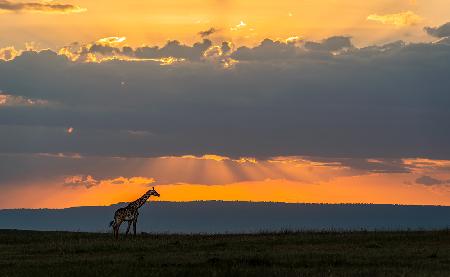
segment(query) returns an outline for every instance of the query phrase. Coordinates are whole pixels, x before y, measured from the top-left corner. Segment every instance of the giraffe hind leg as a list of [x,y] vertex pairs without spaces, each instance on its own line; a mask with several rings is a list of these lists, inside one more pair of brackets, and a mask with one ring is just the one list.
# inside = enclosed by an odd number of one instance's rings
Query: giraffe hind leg
[[116,240],[117,238],[117,231],[116,226],[113,226],[113,235]]
[[119,238],[119,234],[120,226],[122,222],[122,220],[117,219],[115,220],[114,229],[114,235],[117,240]]
[[116,235],[116,220],[114,217],[114,220],[110,222],[109,226],[112,227],[113,233],[114,238]]
[[127,228],[125,236],[126,235],[127,236],[130,230],[131,224],[133,222],[129,221],[128,220],[128,224]]

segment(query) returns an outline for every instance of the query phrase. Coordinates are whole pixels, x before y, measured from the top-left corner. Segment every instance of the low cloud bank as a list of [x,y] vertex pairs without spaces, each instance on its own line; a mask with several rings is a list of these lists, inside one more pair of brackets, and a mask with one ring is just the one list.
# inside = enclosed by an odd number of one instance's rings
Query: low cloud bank
[[[150,157],[216,154],[233,158],[250,157],[261,159],[277,156],[293,156],[297,155],[358,158],[380,157],[397,159],[411,157],[424,157],[434,159],[450,159],[449,99],[450,45],[444,40],[432,43],[415,43],[395,42],[385,45],[360,48],[354,46],[349,37],[337,36],[315,42],[298,40],[278,41],[267,39],[254,47],[235,47],[229,42],[217,45],[207,39],[189,46],[173,40],[162,47],[147,46],[134,48],[123,45],[125,38],[119,37],[107,38],[85,45],[75,44],[63,50],[24,51],[11,58],[13,52],[9,48],[8,61],[0,61],[0,79],[2,94],[0,105],[0,153],[78,153],[85,156]],[[445,35],[445,24],[432,32],[437,36]]]

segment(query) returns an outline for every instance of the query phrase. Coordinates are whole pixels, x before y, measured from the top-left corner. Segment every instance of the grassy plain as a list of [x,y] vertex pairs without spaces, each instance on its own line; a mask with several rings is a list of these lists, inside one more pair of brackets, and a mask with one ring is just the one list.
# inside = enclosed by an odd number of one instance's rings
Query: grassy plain
[[0,276],[202,276],[406,276],[450,276],[450,230],[423,232],[293,232],[247,234],[203,235],[142,234],[134,238],[130,237],[115,241],[110,234],[62,232],[45,232],[6,230],[0,230]]

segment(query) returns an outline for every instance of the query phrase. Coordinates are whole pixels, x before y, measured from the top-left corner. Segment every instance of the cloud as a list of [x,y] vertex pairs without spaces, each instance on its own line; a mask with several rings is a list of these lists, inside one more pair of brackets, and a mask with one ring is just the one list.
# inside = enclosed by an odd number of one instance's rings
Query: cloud
[[60,13],[64,14],[69,13],[76,13],[85,12],[87,9],[83,8],[69,4],[62,4],[50,2],[16,2],[5,0],[0,0],[0,11],[9,12],[29,12],[52,13]]
[[225,41],[220,45],[213,45],[212,41],[208,39],[204,39],[200,42],[196,42],[191,46],[183,44],[176,40],[168,41],[163,47],[153,46],[145,46],[134,48],[127,46],[120,46],[125,41],[126,37],[107,37],[85,45],[77,43],[66,46],[59,50],[58,54],[66,56],[72,61],[91,62],[101,62],[114,60],[131,61],[152,61],[169,64],[174,62],[212,60],[222,64],[227,68],[234,64],[239,60],[283,59],[302,56],[306,51],[315,52],[320,52],[325,55],[328,54],[336,54],[341,51],[346,51],[353,48],[350,37],[340,36],[336,36],[325,39],[320,42],[304,41],[297,37],[291,37],[284,41],[274,41],[270,39],[263,40],[260,45],[252,48],[243,46],[235,50],[232,43]]
[[76,175],[74,176],[70,176],[65,178],[64,183],[65,186],[77,187],[81,186],[83,187],[90,188],[96,186],[100,184],[100,181],[99,181],[95,179],[90,175]]
[[379,14],[372,14],[367,17],[367,20],[379,22],[383,24],[392,25],[399,27],[410,26],[416,25],[422,21],[424,19],[418,15],[411,11],[404,11],[406,12],[402,12],[393,14],[377,15]]
[[415,168],[412,164],[408,164],[402,159],[393,159],[385,158],[377,159],[369,158],[371,159],[357,158],[324,158],[310,157],[310,160],[314,162],[319,162],[325,165],[329,166],[333,166],[346,167],[358,171],[366,173],[408,173],[412,172]]
[[205,39],[201,42],[194,43],[192,46],[182,45],[178,40],[168,41],[164,46],[160,48],[156,47],[149,47],[147,46],[136,48],[133,55],[138,58],[155,58],[168,57],[181,58],[194,61],[196,60],[200,60],[206,50],[212,46],[212,41]]
[[[405,160],[397,159],[325,158],[317,157],[287,156],[262,159],[250,157],[233,158],[211,154],[200,156],[189,155],[148,158],[85,156],[76,153],[41,153],[37,154],[0,154],[0,185],[27,183],[31,181],[40,182],[52,181],[62,176],[89,176],[98,181],[111,182],[115,184],[129,183],[134,180],[144,184],[143,177],[148,183],[152,180],[158,184],[170,184],[185,183],[211,185],[222,185],[236,182],[272,180],[279,179],[302,182],[320,182],[344,176],[361,176],[371,174],[423,174],[420,165],[424,163],[418,159]],[[446,174],[445,168],[436,166],[437,161],[428,161],[435,166],[427,166],[426,171],[438,174]],[[131,179],[139,175],[141,179]],[[22,173],[26,171],[26,176]]]
[[231,31],[237,31],[242,29],[248,26],[247,25],[244,21],[241,20],[239,23],[240,24],[235,25],[235,26],[230,28]]
[[44,100],[36,99],[32,99],[20,96],[17,96],[5,94],[1,91],[0,92],[0,109],[1,107],[14,106],[39,106],[48,105],[49,103],[48,101]]
[[410,168],[413,168],[420,171],[438,171],[436,170],[450,172],[450,160],[433,160],[420,158],[420,159],[414,158],[416,159],[405,159],[404,158],[403,163]]
[[239,47],[235,52],[231,54],[231,57],[237,60],[247,61],[254,60],[263,60],[282,59],[293,58],[299,55],[299,52],[302,52],[302,49],[298,48],[292,43],[286,43],[278,41],[274,41],[270,39],[265,39],[257,46],[252,48],[245,46]]
[[64,177],[64,186],[77,187],[84,187],[88,189],[93,187],[98,186],[104,183],[123,186],[125,185],[129,186],[140,185],[148,185],[155,182],[154,178],[149,178],[138,176],[127,178],[122,176],[111,179],[97,179],[90,175],[75,175],[71,176]]
[[442,180],[428,176],[422,176],[418,178],[414,181],[418,184],[429,186],[441,185],[446,184],[450,184],[450,180]]
[[302,38],[298,36],[290,36],[292,37],[288,37],[285,41],[287,43],[294,43],[301,42],[302,40]]
[[125,41],[126,39],[126,37],[122,37],[112,36],[114,37],[110,37],[102,38],[100,39],[95,42],[97,45],[110,46],[114,46],[119,44]]
[[441,38],[450,37],[450,22],[449,22],[437,27],[425,27],[424,30],[430,35],[434,37]]
[[134,177],[128,178],[122,177],[118,177],[116,178],[111,180],[107,180],[107,182],[111,182],[112,184],[119,185],[135,185],[144,184],[149,185],[155,182],[156,181],[152,178],[140,177]]
[[[315,42],[289,43],[267,39],[253,47],[246,46],[235,49],[228,43],[215,45],[207,39],[188,46],[174,40],[161,47],[153,46],[138,47],[99,45],[76,51],[77,55],[128,56],[129,60],[108,59],[98,63],[84,62],[83,58],[73,60],[67,55],[50,50],[23,51],[20,55],[9,61],[0,61],[0,88],[13,98],[38,99],[57,104],[44,109],[28,106],[0,107],[0,153],[79,153],[83,156],[149,157],[193,155],[199,157],[211,153],[236,159],[243,157],[267,158],[275,156],[314,156],[362,159],[377,157],[396,160],[411,157],[421,157],[433,159],[450,159],[450,132],[446,124],[450,115],[447,105],[450,82],[446,73],[450,71],[450,46],[445,44],[397,42],[360,48],[353,46],[349,37],[338,36]],[[148,60],[170,56],[186,61],[160,67],[160,62]],[[235,66],[224,69],[221,63],[226,58],[236,60]],[[70,126],[76,130],[69,136],[66,131]],[[80,43],[73,48],[84,48]],[[380,165],[371,162],[372,167]]]
[[321,42],[310,42],[308,40],[305,44],[305,48],[311,50],[322,51],[333,52],[352,48],[353,46],[351,42],[351,38],[350,37],[342,36],[335,36],[326,39]]
[[120,46],[126,39],[126,37],[106,37],[98,40],[92,43],[84,44],[76,43],[63,47],[58,50],[58,54],[66,56],[72,61],[87,62],[101,62],[114,60],[131,61],[149,61],[158,62],[161,64],[169,64],[186,60],[195,61],[199,61],[203,56],[204,52],[208,50],[212,45],[211,40],[205,39],[201,42],[194,43],[192,46],[185,45],[176,40],[168,41],[163,47],[153,46],[145,46],[134,48],[127,46]]
[[9,47],[0,48],[0,60],[4,60],[7,61],[12,60],[20,54],[20,51],[16,50],[13,46]]
[[[228,157],[211,154],[206,154],[208,155],[204,155],[200,157],[199,157],[192,155],[186,155],[181,157],[181,158],[186,159],[206,160],[211,160],[220,162],[221,161],[230,160],[230,158]],[[177,158],[175,157],[168,157],[171,158]]]
[[200,31],[198,34],[203,38],[205,38],[217,32],[218,30],[212,27],[209,29],[204,31]]
[[[321,161],[317,158],[303,157],[277,157],[264,160],[248,157],[234,158],[210,154],[199,156],[192,155],[149,158],[102,157],[84,156],[77,154],[54,154],[42,153],[38,154],[0,154],[0,187],[10,184],[21,184],[58,181],[61,177],[68,186],[82,186],[90,188],[103,182],[119,185],[124,185],[136,183],[143,184],[155,183],[159,185],[184,183],[208,185],[224,185],[237,182],[273,180],[287,180],[307,183],[324,181],[343,176],[357,176],[374,173],[399,173],[386,165],[384,171],[379,170],[384,166],[369,168],[362,165],[367,161],[359,160],[347,161],[331,158]],[[26,171],[26,176],[22,173]]]

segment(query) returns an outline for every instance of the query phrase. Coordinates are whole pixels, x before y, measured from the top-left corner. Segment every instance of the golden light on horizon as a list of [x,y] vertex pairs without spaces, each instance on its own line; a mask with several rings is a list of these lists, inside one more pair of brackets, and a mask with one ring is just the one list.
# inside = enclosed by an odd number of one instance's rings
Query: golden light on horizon
[[[153,172],[157,172],[160,177],[118,177],[107,179],[99,179],[91,175],[83,175],[67,176],[61,179],[48,180],[44,183],[37,182],[4,189],[0,198],[1,208],[61,208],[90,205],[109,205],[121,202],[130,202],[145,192],[153,185],[162,196],[154,201],[201,201],[212,200],[235,201],[263,201],[297,203],[358,203],[428,205],[450,205],[450,186],[445,185],[446,180],[450,180],[450,175],[445,171],[450,161],[436,161],[424,159],[407,159],[405,164],[414,165],[414,172],[372,173],[353,169],[331,162],[315,162],[293,157],[280,157],[270,161],[248,161],[234,160],[216,155],[206,155],[202,157],[189,156],[156,158],[141,164],[140,168],[135,168],[136,173],[147,173],[150,167]],[[435,186],[416,184],[414,180],[425,175],[431,175],[442,180],[442,185]],[[370,163],[380,162],[379,160],[371,159]]]
[[[411,185],[398,183],[394,186],[391,180],[383,180],[383,176],[375,177],[347,177],[339,178],[334,181],[315,184],[309,183],[294,182],[285,180],[271,180],[252,182],[244,182],[222,185],[181,184],[169,185],[161,185],[153,184],[162,197],[152,198],[151,201],[173,201],[177,202],[218,200],[227,201],[275,202],[298,203],[332,203],[336,204],[349,203],[395,204],[414,205],[450,205],[448,198],[448,191],[444,188],[430,188],[421,186],[411,189]],[[147,182],[143,183],[135,182],[126,183],[119,185],[109,182],[103,181],[100,185],[89,188],[79,187],[75,188],[65,187],[43,187],[36,184],[7,194],[9,198],[1,197],[3,208],[63,208],[79,206],[100,206],[132,201],[138,198],[150,188]]]

